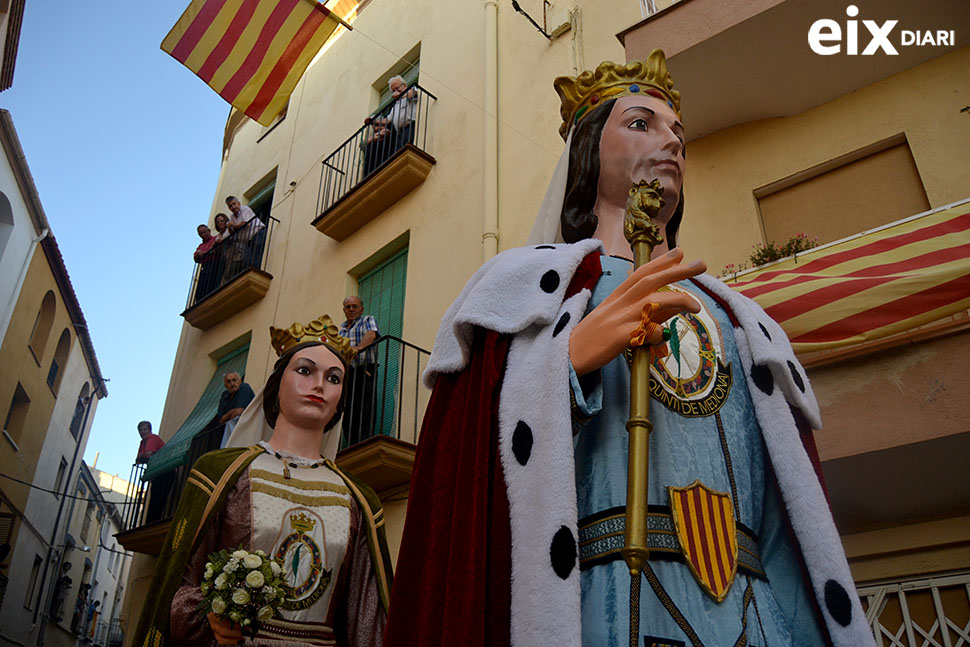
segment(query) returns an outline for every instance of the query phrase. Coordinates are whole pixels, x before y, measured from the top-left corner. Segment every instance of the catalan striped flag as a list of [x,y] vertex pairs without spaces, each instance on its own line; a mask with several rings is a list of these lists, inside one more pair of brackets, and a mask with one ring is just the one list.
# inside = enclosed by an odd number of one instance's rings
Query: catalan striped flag
[[752,273],[746,273],[728,285],[757,302],[787,331],[796,352],[823,350],[877,339],[906,331],[967,310],[970,306],[970,201],[956,206],[905,220],[860,236],[800,254],[796,262],[789,259]]
[[193,0],[161,44],[161,48],[194,72],[228,102],[262,125],[269,125],[285,106],[295,86],[313,58],[338,25],[346,23],[315,0]]

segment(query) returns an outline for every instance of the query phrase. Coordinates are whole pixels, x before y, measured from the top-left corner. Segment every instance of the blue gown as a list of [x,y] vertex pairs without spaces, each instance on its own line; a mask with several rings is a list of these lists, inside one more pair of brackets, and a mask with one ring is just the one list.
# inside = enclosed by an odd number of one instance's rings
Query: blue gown
[[[701,301],[702,313],[675,317],[670,355],[652,365],[649,492],[651,541],[655,546],[640,590],[640,644],[649,647],[696,645],[715,647],[747,644],[757,646],[824,645],[813,607],[814,603],[791,543],[758,423],[736,349],[732,324],[718,304],[688,281],[674,286]],[[573,374],[571,381],[579,415],[591,416],[576,426],[575,447],[576,483],[579,509],[583,645],[595,647],[629,644],[630,574],[617,550],[622,544],[622,516],[626,500],[629,397],[629,368],[622,355],[599,371],[599,382],[581,381]],[[738,529],[737,571],[721,603],[706,593],[684,559],[671,514],[668,486],[686,488],[697,480],[731,504]],[[602,257],[603,274],[593,292],[587,313],[599,304],[630,274],[632,263],[621,259]],[[721,589],[727,575],[720,575]]]

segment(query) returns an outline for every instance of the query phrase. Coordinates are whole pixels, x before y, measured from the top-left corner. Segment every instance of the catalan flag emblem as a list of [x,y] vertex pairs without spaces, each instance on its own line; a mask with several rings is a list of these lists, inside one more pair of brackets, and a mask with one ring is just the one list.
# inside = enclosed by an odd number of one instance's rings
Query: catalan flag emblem
[[755,300],[787,333],[796,352],[818,351],[871,341],[909,330],[966,311],[970,306],[970,201],[918,215],[864,234],[799,254],[797,260],[787,259],[762,269],[740,275],[727,285]]
[[716,602],[721,602],[728,593],[737,572],[737,532],[732,503],[729,494],[712,490],[698,480],[686,488],[667,487],[674,524],[681,549],[691,571],[702,587]]
[[161,48],[191,70],[231,104],[262,125],[269,125],[286,105],[295,86],[313,58],[338,26],[346,23],[315,0],[193,0],[161,44]]

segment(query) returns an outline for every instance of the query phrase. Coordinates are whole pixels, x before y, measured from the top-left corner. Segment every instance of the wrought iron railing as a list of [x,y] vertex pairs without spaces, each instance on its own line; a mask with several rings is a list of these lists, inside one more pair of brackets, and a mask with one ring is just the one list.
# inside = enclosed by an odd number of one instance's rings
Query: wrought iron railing
[[428,153],[428,140],[429,108],[437,98],[415,83],[407,89],[401,96],[365,119],[364,125],[322,162],[321,176],[317,204],[317,214],[324,213],[373,174],[404,151],[409,145]]
[[249,221],[245,226],[226,236],[224,240],[216,244],[196,261],[186,305],[187,309],[198,303],[247,270],[254,269],[266,270],[267,253],[275,226],[279,221],[271,216],[266,216],[266,223],[258,216]]
[[360,353],[356,366],[350,366],[344,390],[345,404],[342,447],[346,448],[375,436],[391,437],[415,443],[428,392],[421,382],[421,377],[430,355],[428,351],[394,336],[384,336]]
[[120,620],[116,618],[109,622],[99,619],[94,632],[92,644],[101,647],[122,647],[124,640],[124,632]]
[[210,423],[205,429],[193,438],[185,462],[173,470],[164,473],[149,481],[142,480],[146,464],[134,464],[132,467],[127,495],[132,504],[128,506],[122,523],[125,532],[159,521],[171,518],[174,513],[189,473],[196,460],[205,453],[219,448],[225,425]]

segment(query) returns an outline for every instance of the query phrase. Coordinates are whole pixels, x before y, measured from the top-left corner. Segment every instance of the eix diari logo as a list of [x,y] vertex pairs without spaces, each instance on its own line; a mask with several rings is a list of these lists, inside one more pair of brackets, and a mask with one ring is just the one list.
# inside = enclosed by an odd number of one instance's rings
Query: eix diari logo
[[[821,19],[814,22],[809,29],[808,38],[809,47],[817,54],[827,56],[842,52],[843,33],[842,26],[834,19]],[[899,20],[888,20],[880,24],[873,20],[861,20],[862,24],[868,32],[869,40],[860,55],[867,56],[882,52],[888,55],[898,55],[899,53],[890,37]],[[898,42],[900,47],[913,46],[955,46],[955,30],[922,31],[900,30]],[[859,20],[850,20],[845,21],[845,54],[850,55],[859,55]],[[856,5],[849,5],[846,9],[846,15],[850,18],[855,18],[860,14]]]

